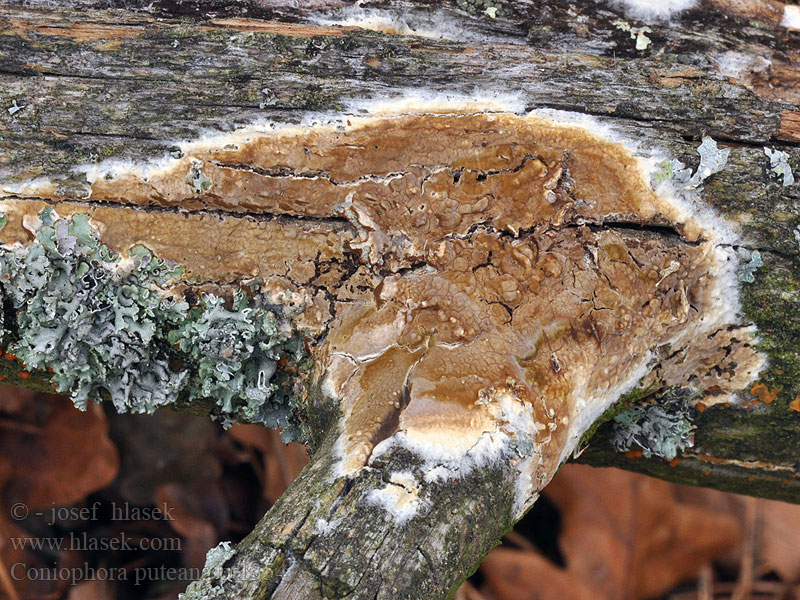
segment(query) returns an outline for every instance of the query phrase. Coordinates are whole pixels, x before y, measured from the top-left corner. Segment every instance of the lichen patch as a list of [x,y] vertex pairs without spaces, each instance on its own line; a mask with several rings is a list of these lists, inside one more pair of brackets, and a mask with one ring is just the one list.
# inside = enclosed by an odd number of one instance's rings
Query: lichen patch
[[48,206],[34,219],[21,219],[36,237],[27,245],[17,243],[0,248],[0,295],[8,310],[0,320],[5,344],[22,360],[26,370],[50,370],[58,392],[69,392],[77,408],[85,409],[89,401],[108,396],[119,411],[149,412],[182,399],[215,399],[219,415],[227,424],[235,416],[276,426],[292,426],[288,419],[294,407],[275,377],[279,361],[298,360],[304,350],[288,318],[291,312],[288,303],[277,310],[258,297],[252,298],[237,288],[228,307],[222,298],[206,293],[192,307],[174,287],[185,271],[180,265],[156,256],[144,245],[134,245],[123,255],[102,244],[88,214],[78,212],[64,219]]

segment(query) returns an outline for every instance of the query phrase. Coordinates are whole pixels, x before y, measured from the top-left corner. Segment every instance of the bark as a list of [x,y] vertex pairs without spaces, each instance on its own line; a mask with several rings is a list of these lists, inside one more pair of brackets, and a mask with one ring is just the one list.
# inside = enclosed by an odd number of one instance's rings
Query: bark
[[[102,241],[121,252],[142,240],[158,255],[186,265],[185,285],[192,291],[227,291],[255,276],[306,298],[303,324],[315,357],[330,353],[331,327],[388,278],[420,274],[434,259],[395,252],[370,236],[365,251],[386,250],[380,261],[362,253],[357,221],[335,208],[346,200],[340,187],[364,178],[337,164],[287,172],[227,150],[199,156],[215,187],[206,195],[179,190],[194,155],[180,158],[180,175],[155,174],[144,184],[123,174],[108,183],[86,184],[89,166],[183,156],[184,142],[227,133],[263,120],[294,124],[311,114],[352,112],[352,102],[399,97],[424,86],[425,92],[475,97],[481,91],[515,94],[527,109],[553,108],[594,116],[644,147],[658,147],[694,169],[700,137],[708,134],[731,153],[724,168],[705,181],[702,200],[738,228],[737,251],[759,250],[764,264],[741,289],[744,322],[757,325],[758,349],[768,357],[768,367],[740,393],[746,403],[690,410],[697,428],[694,445],[673,461],[632,457],[612,450],[610,422],[597,429],[579,460],[637,470],[667,479],[799,502],[798,453],[800,435],[800,361],[796,349],[800,326],[797,294],[800,185],[784,187],[771,168],[763,147],[785,151],[795,172],[800,172],[800,43],[797,32],[781,26],[782,4],[709,2],[670,21],[651,24],[651,44],[642,51],[616,21],[642,24],[598,2],[498,3],[492,18],[491,3],[420,3],[391,0],[369,6],[391,21],[378,31],[318,22],[343,20],[349,13],[346,2],[309,2],[294,8],[279,2],[83,2],[0,4],[0,74],[3,114],[0,118],[0,177],[13,218],[3,232],[3,243],[30,241],[21,220],[51,204],[62,214],[86,212],[104,226]],[[440,598],[456,588],[519,515],[517,459],[506,449],[478,468],[426,479],[432,465],[403,447],[391,446],[351,473],[341,471],[341,413],[354,416],[317,387],[326,373],[305,371],[299,383],[303,425],[316,451],[309,466],[218,573],[193,589],[192,598]],[[666,221],[610,219],[610,210],[597,217],[580,243],[601,248],[607,235],[669,255],[692,256],[698,242]],[[406,400],[395,388],[363,385],[355,394],[374,397],[385,430],[349,449],[354,453],[389,438]],[[50,389],[46,371],[28,376],[15,361],[3,361],[0,373],[8,383]],[[476,177],[514,177],[532,160],[524,158],[505,169],[488,167]],[[645,387],[651,393],[675,384],[665,367]],[[513,239],[542,247],[539,224]],[[292,194],[313,179],[301,192],[321,199],[303,207],[291,204]],[[405,513],[385,509],[386,492],[415,509]],[[416,177],[412,167],[386,168],[381,177]],[[182,407],[200,413],[212,411],[213,399]],[[418,357],[395,356],[390,371]],[[450,235],[474,236],[466,213],[463,232]],[[316,140],[301,138],[316,158]],[[505,252],[500,232],[494,260]],[[551,464],[567,441],[559,439]],[[700,385],[713,396],[715,384]]]
[[[193,597],[277,598],[433,598],[458,585],[505,532],[513,513],[513,474],[496,467],[473,471],[462,479],[444,482],[421,493],[419,500],[430,505],[423,518],[397,520],[371,499],[371,494],[384,486],[394,472],[420,468],[412,455],[399,451],[384,457],[351,480],[339,478],[331,485],[332,451],[329,444],[323,444],[312,466],[304,471],[248,537],[236,547],[236,555],[224,572],[222,583],[216,589],[200,586]],[[332,535],[326,534],[326,529],[336,532]]]

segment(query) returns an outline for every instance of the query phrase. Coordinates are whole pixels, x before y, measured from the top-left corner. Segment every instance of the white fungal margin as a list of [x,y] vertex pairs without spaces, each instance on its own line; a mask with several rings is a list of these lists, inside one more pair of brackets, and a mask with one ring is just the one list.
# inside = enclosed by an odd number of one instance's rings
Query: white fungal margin
[[562,451],[559,463],[563,463],[575,450],[583,435],[600,416],[625,394],[633,390],[637,385],[649,372],[652,354],[648,352],[638,363],[635,367],[629,370],[626,378],[604,393],[600,394],[588,388],[585,384],[573,390],[573,417],[568,425],[569,441]]
[[465,28],[463,21],[453,18],[447,11],[441,10],[411,11],[400,13],[390,10],[352,6],[323,15],[314,15],[309,22],[314,25],[354,27],[389,34],[459,42],[488,42],[504,40],[513,43],[520,43],[514,38],[502,38],[471,31]]
[[473,94],[457,93],[445,93],[431,90],[417,89],[408,89],[389,99],[374,99],[350,100],[345,105],[346,112],[356,115],[381,116],[401,116],[411,114],[463,114],[500,112],[504,113],[523,114],[527,108],[524,96],[520,93],[489,91],[477,91]]
[[750,74],[754,74],[761,73],[769,69],[772,63],[767,55],[747,54],[734,51],[726,51],[726,52],[710,56],[710,59],[716,64],[718,72],[723,77],[735,79],[741,79]]
[[[422,431],[404,427],[402,416],[399,431],[374,447],[370,457],[370,463],[398,447],[411,451],[423,463],[419,466],[424,474],[419,487],[462,478],[475,470],[485,469],[512,456],[515,469],[518,473],[515,495],[514,514],[520,518],[533,502],[532,496],[542,487],[542,477],[538,475],[542,448],[535,442],[536,434],[546,427],[535,421],[532,405],[519,399],[506,388],[485,390],[478,402],[488,406],[495,426],[482,432]],[[373,500],[378,501],[399,520],[408,518],[407,506],[408,498],[388,485],[370,496]],[[409,481],[400,482],[405,489],[409,489]]]
[[366,501],[379,506],[389,513],[397,524],[401,525],[416,515],[421,507],[425,505],[425,501],[420,498],[420,489],[417,481],[411,471],[396,471],[391,474],[388,481],[384,487],[372,490],[366,495]]
[[602,0],[607,4],[615,8],[623,11],[626,16],[648,22],[660,21],[661,22],[673,20],[677,15],[698,5],[698,0]]
[[784,7],[783,17],[780,24],[784,27],[793,30],[800,30],[800,6],[787,4]]

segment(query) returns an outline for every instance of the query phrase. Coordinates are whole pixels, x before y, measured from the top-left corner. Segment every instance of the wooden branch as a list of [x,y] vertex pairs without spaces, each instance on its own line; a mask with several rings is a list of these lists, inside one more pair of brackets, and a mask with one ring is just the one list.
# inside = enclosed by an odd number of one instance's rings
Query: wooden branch
[[[289,8],[279,3],[129,3],[112,10],[74,1],[56,9],[0,4],[2,107],[0,146],[5,344],[21,358],[0,364],[7,383],[47,386],[48,370],[80,401],[103,395],[126,409],[147,410],[166,405],[286,427],[318,448],[310,466],[237,551],[218,550],[220,570],[191,588],[188,598],[335,597],[444,597],[527,507],[590,427],[625,391],[693,398],[682,415],[696,423],[695,444],[672,462],[611,452],[612,423],[600,427],[580,459],[636,469],[666,478],[797,501],[798,393],[798,185],[785,185],[786,166],[800,172],[799,34],[782,24],[782,3],[743,8],[718,0],[641,32],[642,23],[597,3],[415,3],[393,0],[358,8],[334,1]],[[764,147],[786,153],[784,171],[767,156]]]
[[[434,598],[457,586],[504,533],[515,502],[513,491],[516,474],[497,463],[485,469],[472,471],[457,479],[447,479],[417,489],[407,473],[423,474],[424,466],[412,455],[398,448],[386,454],[352,479],[334,477],[337,469],[330,437],[308,466],[247,538],[237,546],[221,577],[201,580],[190,586],[185,598],[301,598],[316,599],[338,597]],[[398,498],[401,502],[400,512],[386,513]],[[427,508],[413,517],[421,505]]]

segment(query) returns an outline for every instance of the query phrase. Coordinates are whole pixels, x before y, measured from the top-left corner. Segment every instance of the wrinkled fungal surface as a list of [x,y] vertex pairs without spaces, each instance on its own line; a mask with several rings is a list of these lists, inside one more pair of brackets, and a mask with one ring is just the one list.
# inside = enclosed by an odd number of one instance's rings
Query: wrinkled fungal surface
[[[349,117],[333,123],[249,130],[184,146],[182,157],[151,166],[101,164],[86,171],[95,215],[132,206],[143,221],[169,218],[180,230],[140,241],[167,259],[180,255],[188,273],[221,276],[229,259],[241,276],[259,277],[262,293],[303,307],[290,321],[312,344],[322,393],[341,408],[340,472],[352,475],[387,449],[400,445],[431,461],[430,480],[450,476],[465,465],[502,459],[520,472],[516,510],[522,513],[596,418],[636,384],[680,385],[713,392],[720,401],[748,385],[764,362],[751,348],[753,329],[738,323],[738,257],[727,247],[735,237],[718,217],[693,208],[702,181],[724,166],[727,154],[705,139],[699,172],[661,173],[658,191],[652,189],[656,169],[598,126],[564,123],[554,114],[528,115],[430,106],[370,117]],[[204,316],[174,330],[169,340],[211,374],[198,393],[216,395],[227,411],[231,398],[257,399],[260,389],[226,382],[266,382],[275,366],[270,343],[252,337],[252,329],[273,332],[272,324],[252,322],[244,338],[234,343],[227,327],[237,320],[216,302],[206,303]],[[81,203],[60,193],[56,182],[40,180],[17,186],[6,203],[8,240],[22,237],[19,227],[32,197],[58,203],[73,212]],[[217,236],[211,246],[190,237],[210,216],[239,235]],[[208,333],[219,324],[231,362],[222,371],[204,357],[221,355],[219,341]],[[248,233],[269,229],[282,238],[278,245]],[[252,345],[263,353],[259,363],[239,360]],[[109,220],[103,234],[123,239]],[[269,245],[262,257],[252,249]]]

